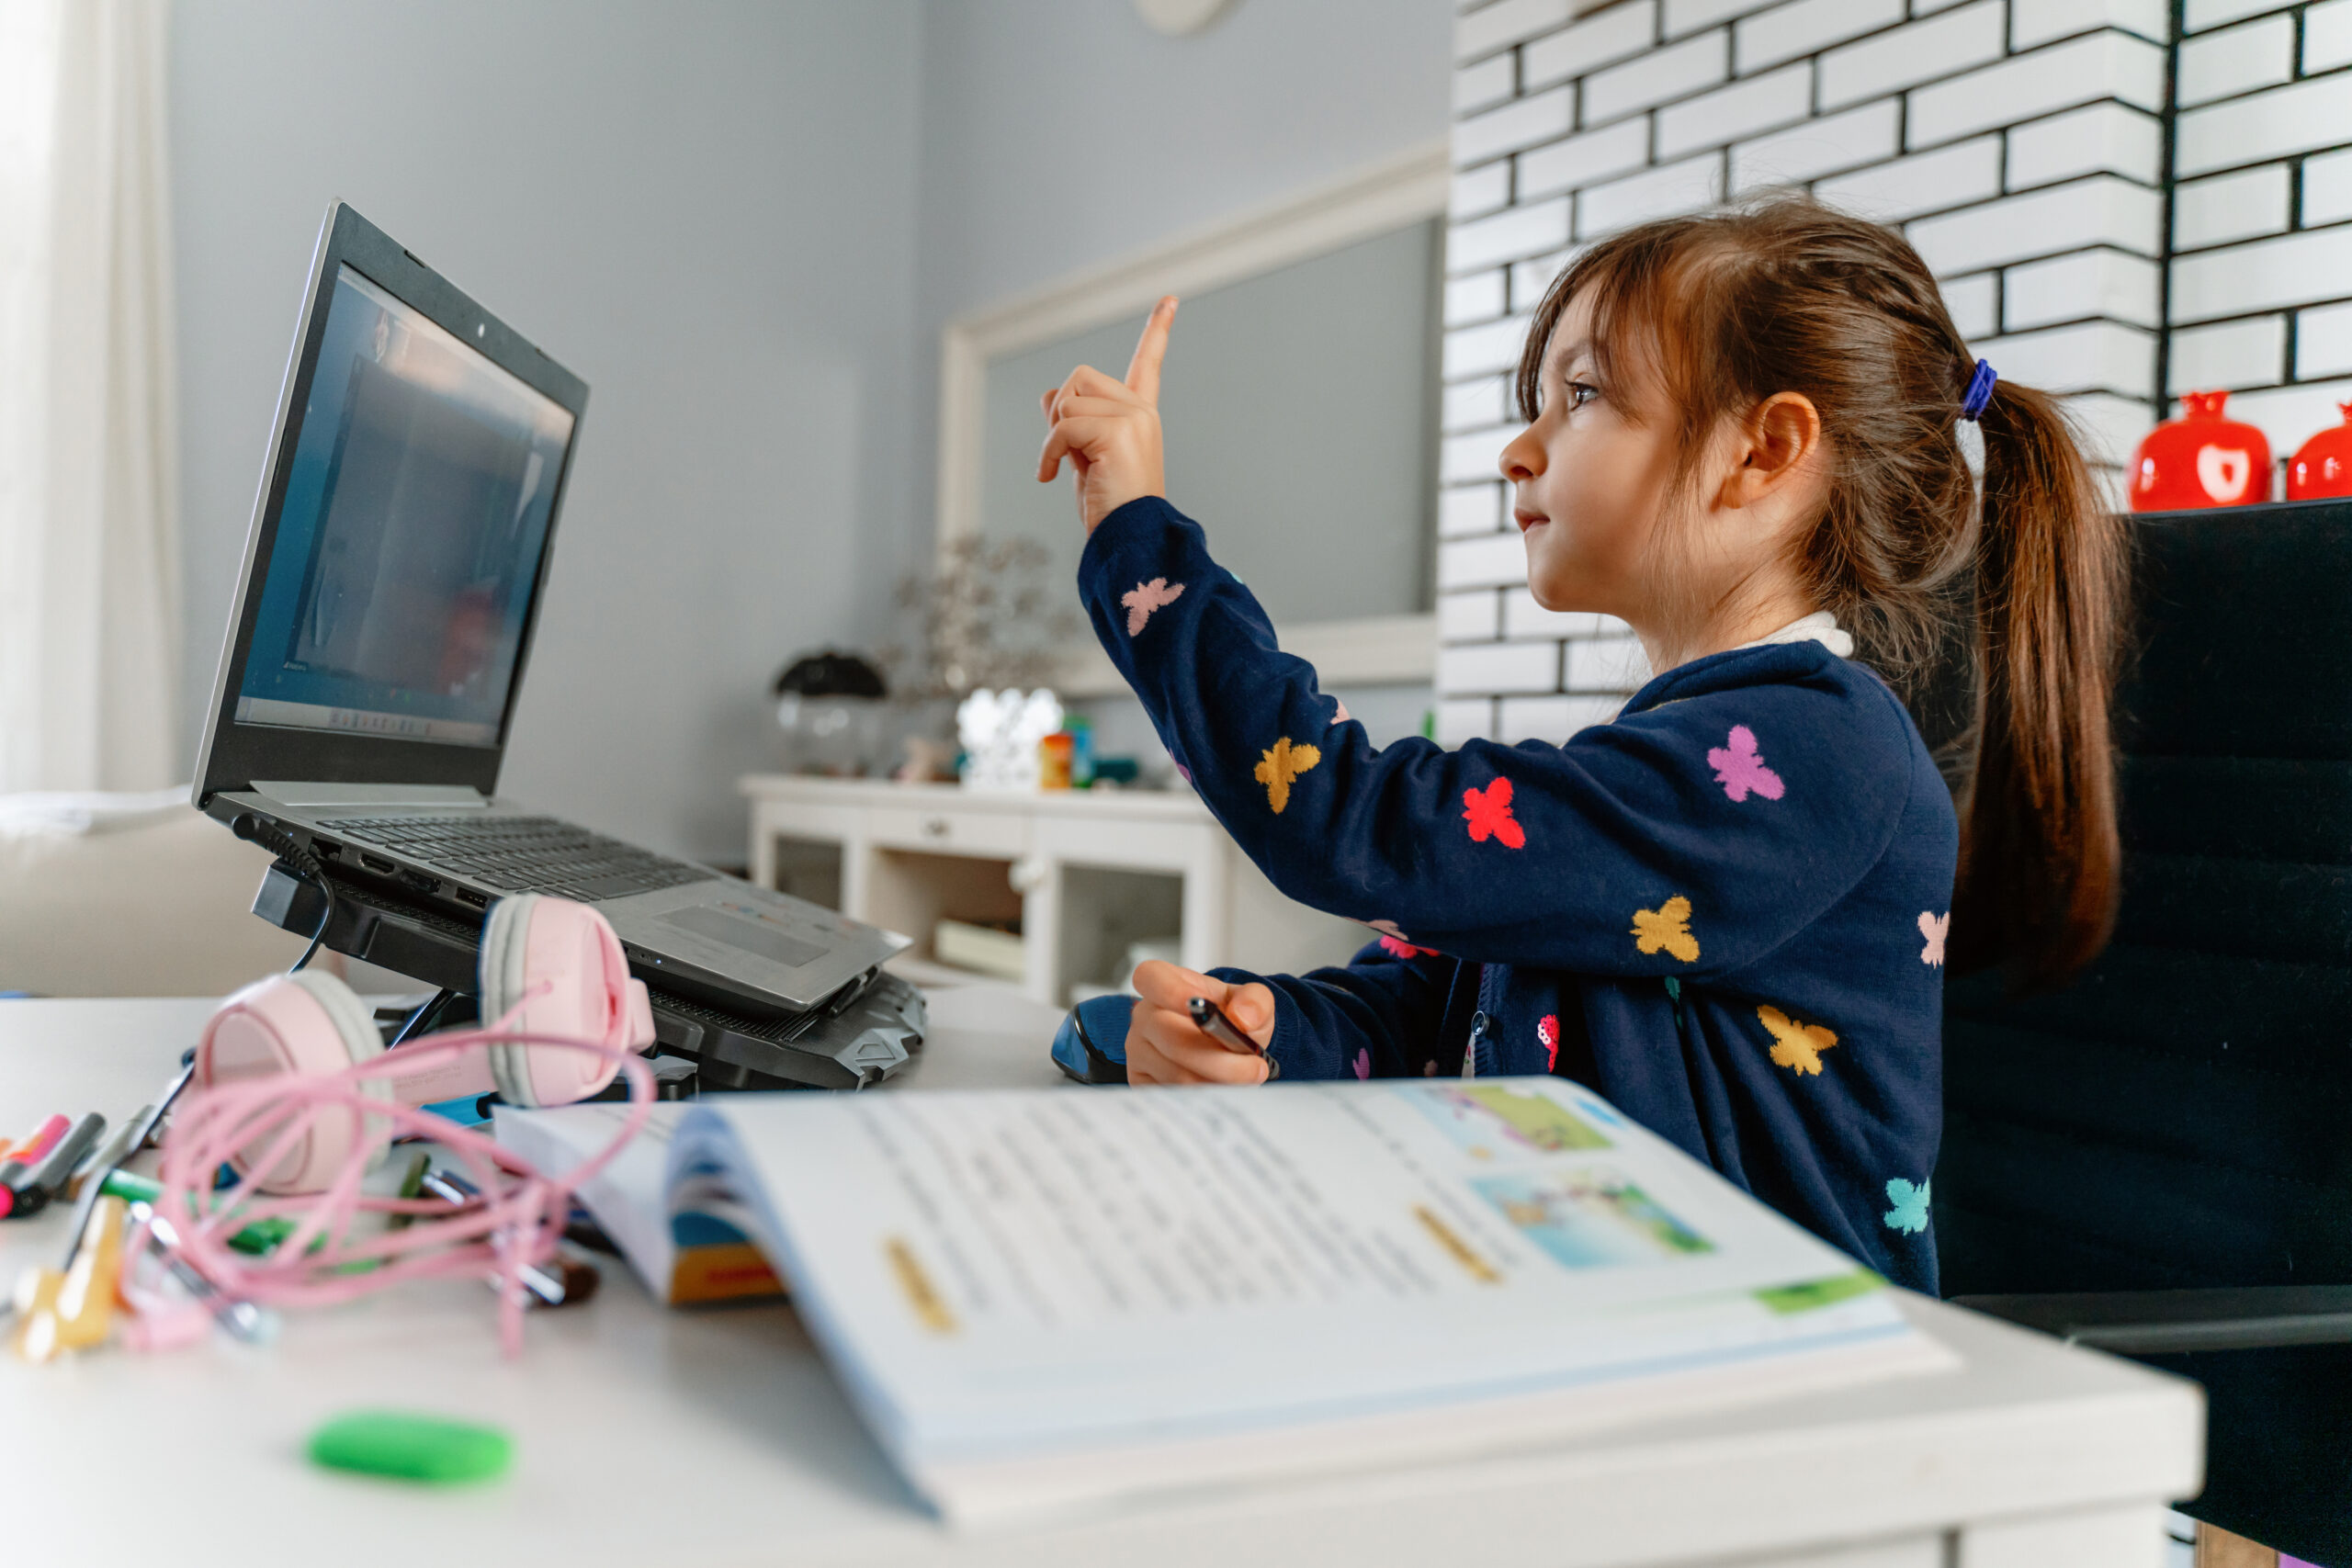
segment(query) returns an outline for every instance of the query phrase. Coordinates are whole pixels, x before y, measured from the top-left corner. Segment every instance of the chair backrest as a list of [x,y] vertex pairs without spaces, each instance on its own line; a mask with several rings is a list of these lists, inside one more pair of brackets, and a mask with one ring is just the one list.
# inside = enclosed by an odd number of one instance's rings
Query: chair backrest
[[2138,518],[2136,661],[2119,696],[2124,896],[2113,944],[2063,991],[2014,1001],[1985,976],[1949,985],[1945,1014],[1946,1136],[1932,1188],[1944,1291],[1955,1294],[2352,1282],[2352,503],[2336,501]]

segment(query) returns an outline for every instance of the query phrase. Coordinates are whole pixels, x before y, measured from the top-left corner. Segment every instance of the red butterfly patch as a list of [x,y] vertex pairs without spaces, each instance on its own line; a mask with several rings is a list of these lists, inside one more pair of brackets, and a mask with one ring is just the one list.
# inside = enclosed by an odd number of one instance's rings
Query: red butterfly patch
[[1463,795],[1466,809],[1464,813],[1470,838],[1476,842],[1485,842],[1491,836],[1510,850],[1523,848],[1527,840],[1522,827],[1513,817],[1510,806],[1514,787],[1507,777],[1498,777],[1483,791],[1473,787]]
[[1547,1055],[1546,1066],[1548,1072],[1555,1068],[1559,1041],[1559,1030],[1556,1015],[1546,1014],[1539,1021],[1537,1028],[1538,1042],[1545,1047]]

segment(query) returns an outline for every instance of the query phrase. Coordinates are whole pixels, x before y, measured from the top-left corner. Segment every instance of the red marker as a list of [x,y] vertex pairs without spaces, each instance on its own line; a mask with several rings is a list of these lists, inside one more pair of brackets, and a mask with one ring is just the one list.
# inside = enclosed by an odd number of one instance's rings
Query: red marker
[[50,1115],[25,1141],[5,1151],[5,1159],[32,1164],[43,1157],[71,1125],[71,1119],[62,1113]]
[[0,1165],[0,1219],[11,1214],[17,1207],[17,1187],[29,1179],[37,1167],[62,1140],[72,1124],[70,1119],[61,1113],[50,1116],[23,1144],[15,1148]]

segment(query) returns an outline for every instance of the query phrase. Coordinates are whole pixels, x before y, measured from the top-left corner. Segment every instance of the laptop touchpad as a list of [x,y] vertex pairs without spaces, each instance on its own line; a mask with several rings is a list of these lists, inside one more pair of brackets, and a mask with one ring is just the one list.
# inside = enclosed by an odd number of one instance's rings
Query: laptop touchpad
[[663,922],[789,968],[798,968],[825,954],[825,948],[793,938],[770,921],[741,917],[709,906],[697,906],[662,917]]

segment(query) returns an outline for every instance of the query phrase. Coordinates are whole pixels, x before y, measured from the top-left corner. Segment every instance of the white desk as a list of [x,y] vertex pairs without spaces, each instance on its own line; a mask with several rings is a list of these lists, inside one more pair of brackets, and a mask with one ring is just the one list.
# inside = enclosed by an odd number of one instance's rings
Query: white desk
[[[36,1563],[266,1563],[560,1565],[944,1563],[1097,1568],[1127,1564],[1722,1564],[1821,1568],[2150,1568],[2159,1560],[2161,1505],[2199,1485],[2203,1402],[2193,1386],[1920,1299],[1908,1310],[1967,1359],[1964,1371],[1597,1434],[1500,1461],[1322,1480],[1022,1534],[954,1537],[921,1510],[870,1442],[788,1310],[775,1305],[666,1314],[612,1263],[589,1306],[533,1318],[522,1359],[500,1359],[489,1292],[461,1284],[417,1287],[340,1311],[293,1315],[274,1349],[212,1348],[150,1359],[112,1348],[47,1369],[0,1359],[0,1538],[11,1557]],[[203,1000],[0,1002],[0,1126],[19,1130],[53,1109],[126,1114],[151,1097],[206,1014]],[[514,1471],[479,1489],[427,1490],[319,1472],[301,1457],[307,1433],[323,1419],[358,1404],[401,1406],[495,1422],[517,1439]],[[934,1038],[910,1084],[1049,1082],[1037,1033],[1055,1016],[1002,989],[974,987],[938,996]],[[55,1214],[0,1224],[0,1274],[53,1257],[64,1224]]]

